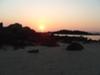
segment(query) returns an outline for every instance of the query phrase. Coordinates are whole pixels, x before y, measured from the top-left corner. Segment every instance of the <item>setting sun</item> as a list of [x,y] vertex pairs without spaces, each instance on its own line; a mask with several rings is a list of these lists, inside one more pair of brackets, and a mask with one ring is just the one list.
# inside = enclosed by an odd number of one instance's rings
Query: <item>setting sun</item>
[[40,32],[44,32],[45,31],[45,27],[47,23],[47,20],[43,17],[41,17],[37,24],[38,24],[38,28]]
[[44,24],[40,24],[39,26],[39,30],[42,32],[46,31],[45,30],[45,28]]

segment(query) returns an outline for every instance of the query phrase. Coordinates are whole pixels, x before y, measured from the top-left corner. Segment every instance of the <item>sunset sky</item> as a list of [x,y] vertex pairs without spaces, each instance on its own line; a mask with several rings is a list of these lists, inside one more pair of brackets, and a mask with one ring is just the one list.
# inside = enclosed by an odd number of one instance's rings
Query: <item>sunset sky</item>
[[62,29],[79,30],[91,31],[100,32],[100,0],[0,0],[0,21],[4,23],[6,25],[8,25],[12,23],[18,22],[24,25],[24,26],[28,26],[36,30],[37,31],[52,31]]

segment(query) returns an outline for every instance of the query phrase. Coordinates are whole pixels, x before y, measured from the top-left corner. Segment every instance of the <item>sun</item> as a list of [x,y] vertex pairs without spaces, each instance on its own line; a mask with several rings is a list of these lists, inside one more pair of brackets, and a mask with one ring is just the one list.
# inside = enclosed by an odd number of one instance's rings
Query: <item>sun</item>
[[39,31],[41,32],[45,32],[46,30],[47,25],[46,27],[48,21],[47,20],[45,17],[41,17],[38,21],[37,23]]
[[45,30],[45,25],[44,24],[40,24],[39,26],[39,30],[42,32],[46,31]]

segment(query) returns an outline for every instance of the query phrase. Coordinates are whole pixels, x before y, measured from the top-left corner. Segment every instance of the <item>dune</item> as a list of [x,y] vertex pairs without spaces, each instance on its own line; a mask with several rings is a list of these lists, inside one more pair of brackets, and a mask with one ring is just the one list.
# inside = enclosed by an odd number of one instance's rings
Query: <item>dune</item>
[[[46,47],[42,46],[28,47],[27,48],[14,51],[12,48],[5,48],[9,50],[3,51],[5,50],[0,50],[0,75],[100,75],[100,44],[98,43],[91,43],[89,44],[85,44],[83,45],[85,49],[81,51],[66,51],[67,44],[60,44],[60,46],[58,47]],[[39,49],[39,53],[34,54],[26,52],[31,49]]]

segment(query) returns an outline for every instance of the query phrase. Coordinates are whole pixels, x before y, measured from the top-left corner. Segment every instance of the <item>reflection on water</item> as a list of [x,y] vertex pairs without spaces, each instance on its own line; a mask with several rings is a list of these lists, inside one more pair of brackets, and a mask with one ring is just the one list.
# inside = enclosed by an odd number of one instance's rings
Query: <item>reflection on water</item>
[[85,37],[95,40],[100,40],[100,35],[86,35],[83,37]]
[[64,34],[55,34],[55,36],[67,36],[74,37],[72,36],[77,37],[81,37],[79,36],[87,37],[89,39],[96,40],[100,40],[100,35],[76,35]]

